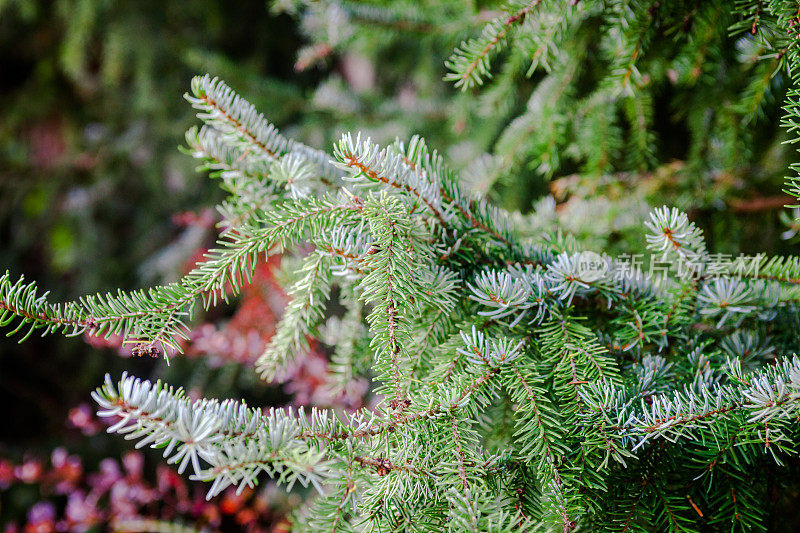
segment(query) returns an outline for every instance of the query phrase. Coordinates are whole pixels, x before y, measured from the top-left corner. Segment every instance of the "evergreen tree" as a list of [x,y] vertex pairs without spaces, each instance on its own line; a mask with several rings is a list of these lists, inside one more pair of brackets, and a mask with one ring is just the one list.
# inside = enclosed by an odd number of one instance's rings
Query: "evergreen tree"
[[[279,253],[299,256],[286,311],[255,369],[266,380],[282,380],[291,364],[314,342],[331,341],[330,387],[347,388],[358,375],[372,379],[375,407],[346,413],[312,406],[298,410],[252,408],[239,401],[188,398],[182,389],[129,376],[110,378],[93,395],[102,415],[115,421],[110,431],[163,451],[166,461],[209,483],[209,498],[233,484],[243,489],[268,476],[283,485],[312,487],[307,502],[291,519],[297,531],[504,531],[536,529],[642,531],[765,530],[771,496],[796,490],[800,371],[798,345],[800,257],[712,253],[699,227],[677,206],[653,209],[638,232],[642,245],[621,256],[567,232],[548,216],[547,202],[528,214],[509,213],[486,199],[419,136],[382,146],[365,135],[345,133],[328,153],[289,138],[219,78],[195,77],[187,98],[204,124],[187,132],[187,150],[230,196],[220,207],[225,231],[214,249],[180,281],[144,290],[93,295],[63,304],[52,303],[35,285],[5,273],[0,279],[0,322],[24,340],[33,333],[121,335],[142,355],[180,351],[192,319],[204,309],[234,297],[249,280],[259,259]],[[672,79],[692,104],[682,109],[692,137],[686,163],[689,177],[753,167],[768,158],[762,147],[781,137],[771,126],[765,142],[743,133],[767,106],[777,72],[791,82],[782,112],[789,143],[797,141],[800,17],[792,2],[549,2],[514,2],[451,56],[447,78],[466,90],[481,84],[491,72],[490,60],[505,45],[509,79],[496,86],[513,93],[515,74],[547,69],[535,85],[528,108],[498,136],[522,146],[495,166],[499,175],[531,164],[549,176],[572,165],[586,182],[613,171],[633,172],[637,188],[645,170],[671,157],[659,149],[652,109],[655,87]],[[312,15],[344,13],[392,31],[446,26],[442,21],[461,19],[443,3],[429,15],[395,5],[385,8],[347,3],[313,4]],[[787,188],[800,197],[800,178],[791,175]],[[728,109],[700,99],[726,100],[738,104]],[[737,35],[738,53],[728,49],[730,31]]]

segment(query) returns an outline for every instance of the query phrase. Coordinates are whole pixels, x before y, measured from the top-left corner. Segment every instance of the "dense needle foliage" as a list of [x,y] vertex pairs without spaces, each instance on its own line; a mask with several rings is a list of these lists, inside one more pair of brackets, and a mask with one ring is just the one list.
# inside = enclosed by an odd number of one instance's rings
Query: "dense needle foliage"
[[[297,256],[287,306],[273,337],[254,366],[264,380],[285,380],[297,359],[321,342],[331,349],[326,386],[341,393],[364,377],[372,381],[373,407],[349,412],[310,406],[297,409],[258,409],[233,400],[191,399],[181,388],[129,376],[109,378],[92,396],[116,433],[161,450],[167,462],[209,484],[209,499],[233,485],[243,489],[268,476],[291,490],[296,484],[313,488],[290,522],[299,531],[508,531],[533,529],[642,531],[761,530],[767,526],[769,493],[796,487],[800,373],[798,350],[800,257],[715,254],[685,211],[666,206],[653,209],[638,228],[639,245],[614,255],[564,231],[547,201],[525,215],[499,209],[418,135],[382,147],[361,133],[344,133],[329,152],[289,139],[225,82],[207,75],[195,78],[186,97],[203,123],[187,132],[187,150],[230,196],[218,207],[223,219],[220,241],[178,282],[142,290],[89,296],[63,304],[52,303],[34,284],[8,274],[0,277],[0,321],[12,334],[121,335],[139,355],[181,352],[195,315],[240,293],[266,255]],[[562,152],[579,162],[584,181],[621,168],[635,173],[633,182],[658,161],[648,115],[650,81],[693,75],[694,70],[672,73],[658,61],[691,59],[707,35],[706,51],[736,35],[739,48],[749,50],[762,87],[746,88],[768,103],[774,77],[783,72],[794,84],[799,66],[797,5],[786,1],[725,3],[553,2],[513,2],[476,37],[455,50],[446,79],[468,89],[481,84],[491,72],[490,59],[505,45],[509,61],[534,73],[541,61],[548,71],[533,93],[556,83],[557,106],[538,105],[546,96],[532,97],[522,130],[510,123],[501,136],[545,145],[536,168],[552,173]],[[712,121],[694,126],[687,168],[739,168],[739,158],[761,161],[756,141]],[[596,67],[606,71],[589,101],[562,99],[585,54],[611,56]],[[433,24],[423,19],[402,19],[398,10],[336,3],[326,13],[344,9],[375,22]],[[790,140],[797,140],[797,88],[789,89],[782,120]],[[558,122],[591,115],[597,129],[559,129]],[[693,21],[689,41],[668,40],[679,21]],[[656,56],[643,53],[656,38],[677,44]],[[741,98],[746,124],[764,107]],[[494,173],[515,169],[514,157],[495,161]],[[586,39],[581,54],[570,54],[571,39]],[[592,30],[604,36],[599,50],[592,48]],[[631,127],[612,127],[620,111]],[[789,191],[800,196],[796,177],[789,177]],[[572,144],[569,132],[589,137]],[[549,50],[563,49],[562,65]],[[532,133],[551,132],[551,143]],[[725,132],[732,144],[712,137]],[[728,70],[722,78],[742,82]],[[590,144],[601,152],[580,151]]]

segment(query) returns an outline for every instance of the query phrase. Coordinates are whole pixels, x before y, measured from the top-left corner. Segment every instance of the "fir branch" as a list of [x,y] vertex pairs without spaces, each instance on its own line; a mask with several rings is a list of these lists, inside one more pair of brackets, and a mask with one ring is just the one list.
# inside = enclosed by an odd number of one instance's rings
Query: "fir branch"
[[508,214],[476,198],[472,198],[461,188],[455,175],[445,164],[441,156],[435,152],[431,152],[422,138],[414,135],[406,147],[403,143],[396,143],[395,148],[396,152],[402,155],[401,160],[419,179],[426,179],[435,186],[438,185],[441,200],[447,204],[447,212],[451,218],[453,213],[458,213],[465,224],[454,227],[459,234],[476,229],[480,230],[501,244],[512,253],[517,261],[529,260],[515,242],[517,238],[507,224]]
[[481,85],[484,77],[490,77],[490,57],[499,51],[506,39],[509,31],[515,26],[523,23],[535,10],[540,5],[540,0],[535,0],[521,5],[517,11],[497,18],[484,27],[480,37],[461,44],[445,64],[450,71],[445,77],[445,81],[454,81],[456,87],[466,90],[476,85]]
[[451,217],[443,210],[440,188],[436,182],[436,175],[425,178],[414,172],[405,165],[401,157],[384,148],[382,150],[369,139],[362,141],[360,135],[354,140],[349,134],[345,134],[336,146],[334,151],[339,167],[350,172],[350,180],[357,180],[362,177],[377,183],[385,184],[392,188],[407,192],[427,207],[436,217],[442,226],[446,226],[447,220]]
[[[655,439],[662,438],[673,441],[693,433],[704,431],[714,431],[715,425],[731,423],[749,434],[752,441],[759,442],[779,461],[776,450],[782,449],[781,439],[783,425],[793,423],[799,404],[800,396],[795,390],[800,382],[800,359],[793,358],[769,369],[757,372],[746,379],[741,373],[740,367],[734,366],[734,375],[741,381],[741,385],[702,384],[695,390],[687,389],[665,396],[653,397],[649,405],[643,400],[638,409],[621,397],[615,397],[603,384],[594,384],[583,396],[592,406],[592,410],[601,416],[612,431],[620,432],[626,442],[632,444],[634,450]],[[769,432],[760,432],[758,428],[766,423],[773,426],[773,436],[770,442]]]
[[273,336],[265,350],[256,363],[256,369],[265,380],[271,381],[279,378],[289,362],[293,361],[302,351],[309,350],[308,337],[314,327],[322,320],[324,313],[324,306],[329,296],[331,284],[330,263],[324,255],[313,253],[306,258],[300,272],[302,276],[288,291],[291,300],[284,312]]
[[367,273],[361,281],[360,286],[366,302],[376,305],[367,318],[373,335],[371,344],[376,353],[377,368],[387,364],[386,372],[391,375],[394,397],[393,404],[395,409],[402,408],[406,398],[402,383],[401,363],[408,359],[407,348],[410,342],[409,318],[428,297],[414,278],[413,272],[416,267],[424,265],[418,256],[419,236],[415,235],[408,215],[399,203],[384,194],[377,198],[369,198],[365,204],[364,215],[369,224],[374,241],[374,252],[368,255],[363,265]]
[[192,94],[184,96],[198,112],[198,117],[212,127],[218,130],[224,139],[232,145],[239,148],[246,154],[253,152],[272,161],[276,160],[290,153],[295,153],[315,165],[324,183],[331,184],[338,182],[339,172],[329,163],[329,156],[325,153],[284,137],[255,107],[240,96],[221,80],[206,75],[193,78],[191,85]]
[[[296,421],[281,411],[272,410],[265,415],[244,405],[229,401],[201,400],[193,402],[185,398],[182,391],[134,378],[124,373],[118,384],[114,384],[108,375],[104,385],[91,395],[101,408],[100,416],[119,418],[109,431],[124,434],[127,439],[141,439],[137,446],[165,447],[164,456],[171,463],[180,463],[178,469],[181,473],[191,462],[195,478],[213,482],[208,494],[209,499],[233,483],[241,488],[253,484],[257,475],[262,471],[286,484],[289,489],[298,480],[304,486],[312,484],[322,492],[322,481],[329,476],[328,465],[322,454],[296,438],[299,427]],[[205,470],[199,465],[201,460],[211,465]]]

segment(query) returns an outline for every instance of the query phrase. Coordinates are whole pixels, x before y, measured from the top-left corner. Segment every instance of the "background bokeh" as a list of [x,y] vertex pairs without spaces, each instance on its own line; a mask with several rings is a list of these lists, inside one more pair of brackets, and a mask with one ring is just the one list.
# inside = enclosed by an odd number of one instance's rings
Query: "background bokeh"
[[[59,301],[88,293],[146,286],[175,276],[213,236],[213,212],[210,224],[174,216],[187,211],[201,213],[222,197],[214,184],[194,171],[192,160],[177,150],[194,115],[182,97],[193,74],[207,71],[226,76],[283,126],[296,119],[319,72],[296,73],[293,67],[300,40],[295,23],[287,15],[273,16],[263,2],[110,2],[102,0],[16,2],[0,3],[0,265],[37,281]],[[174,359],[168,368],[162,360],[119,357],[116,347],[93,346],[82,339],[36,338],[22,344],[3,336],[0,341],[0,402],[5,406],[0,431],[0,529],[11,523],[30,523],[29,511],[40,501],[53,502],[58,519],[74,492],[84,499],[92,486],[98,487],[99,507],[112,507],[98,480],[90,481],[85,476],[110,469],[122,458],[125,443],[105,436],[94,424],[88,395],[108,371],[115,376],[123,370],[171,375],[188,386],[218,395],[243,394],[263,403],[286,401],[280,392],[257,383],[253,376],[243,378],[249,385],[236,386],[243,366]],[[58,491],[54,467],[51,451],[59,446],[81,456],[81,465]],[[148,461],[145,480],[129,483],[133,487],[156,486],[155,461]],[[45,504],[33,519],[46,519],[52,511]],[[149,509],[149,515],[158,516],[159,509]]]
[[[312,85],[314,76],[294,75],[292,66],[300,39],[290,18],[271,16],[263,2],[240,2],[224,7],[219,3],[58,1],[0,3],[0,94],[3,102],[0,125],[0,265],[37,281],[59,301],[89,293],[145,286],[173,276],[211,233],[190,232],[173,221],[173,215],[188,210],[202,210],[221,197],[213,183],[193,171],[193,161],[178,150],[193,113],[182,97],[196,72],[220,72],[251,93],[259,105],[273,107],[276,122],[286,125],[302,108],[303,88]],[[25,444],[56,438],[68,409],[85,396],[105,371],[159,363],[151,361],[122,361],[98,353],[85,343],[51,338],[18,345],[13,339],[3,340],[0,385],[3,403],[12,407],[1,429],[3,443]],[[242,31],[242,21],[247,21],[248,31]]]

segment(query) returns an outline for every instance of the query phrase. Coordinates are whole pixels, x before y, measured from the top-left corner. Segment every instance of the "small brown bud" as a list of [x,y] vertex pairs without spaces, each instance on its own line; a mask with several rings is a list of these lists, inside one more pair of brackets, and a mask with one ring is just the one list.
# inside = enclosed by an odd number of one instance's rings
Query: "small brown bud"
[[382,477],[388,475],[392,468],[392,463],[388,459],[384,458],[379,458],[378,463],[375,468],[378,475]]

